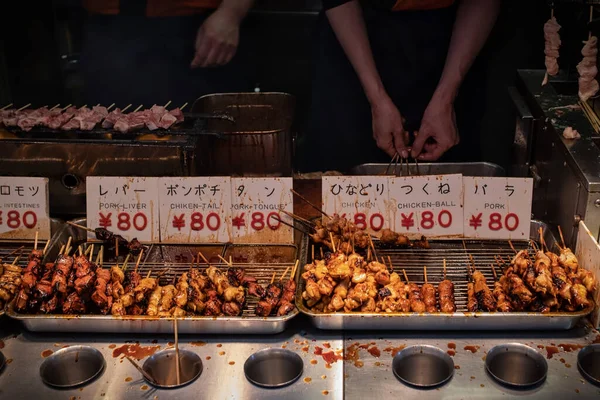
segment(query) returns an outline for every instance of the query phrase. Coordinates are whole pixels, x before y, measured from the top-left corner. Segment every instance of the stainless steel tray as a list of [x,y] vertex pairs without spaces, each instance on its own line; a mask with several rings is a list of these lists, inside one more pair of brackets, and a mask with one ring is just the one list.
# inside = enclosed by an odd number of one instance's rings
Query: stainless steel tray
[[[305,306],[302,297],[304,282],[299,272],[296,305],[300,312],[309,316],[315,326],[321,329],[338,329],[355,330],[359,329],[400,330],[564,330],[572,328],[581,318],[587,316],[594,307],[576,312],[553,312],[549,313],[527,312],[495,313],[485,312],[468,312],[466,307],[467,293],[466,294],[468,254],[472,254],[477,269],[485,275],[489,286],[494,280],[490,264],[495,264],[494,255],[500,255],[505,259],[510,259],[515,254],[506,242],[477,240],[479,241],[465,241],[467,251],[464,250],[462,241],[431,242],[431,249],[409,249],[399,250],[381,249],[377,251],[379,257],[390,257],[394,265],[405,269],[410,280],[419,284],[424,283],[423,266],[427,266],[428,281],[435,285],[443,279],[443,258],[447,263],[447,276],[455,285],[455,293],[457,312],[452,314],[406,313],[368,313],[362,312],[314,313]],[[556,241],[555,237],[545,224],[537,221],[531,221],[531,239],[539,241],[538,227],[544,227],[544,240],[551,249]],[[518,249],[524,249],[530,246],[529,241],[513,241],[513,245]],[[309,255],[303,255],[303,260],[307,259]]]
[[[173,320],[144,316],[80,315],[68,315],[56,314],[46,315],[17,313],[11,303],[7,310],[7,315],[20,321],[26,329],[37,332],[150,333],[173,333]],[[237,317],[210,317],[200,316],[181,318],[178,323],[178,329],[180,333],[227,334],[274,334],[282,332],[286,327],[289,321],[299,314],[297,308],[286,316],[260,317],[255,314],[257,299],[247,298],[242,315]],[[286,268],[293,266],[298,253],[306,253],[308,238],[304,237],[301,242],[302,252],[298,252],[298,245],[284,245],[275,247],[289,247],[295,249],[291,258],[285,262],[264,264],[250,263],[232,263],[236,266],[243,267],[248,275],[255,277],[259,283],[268,283],[271,279],[274,271],[279,278]],[[160,279],[161,284],[172,281],[175,276],[189,269],[190,262],[174,262],[168,259],[157,260],[140,265],[139,271],[143,275],[151,270],[157,272],[170,268]],[[69,236],[73,236],[73,243],[86,245],[86,233],[67,224],[55,242],[55,246],[49,254],[56,256],[61,245],[67,242]],[[198,244],[186,245],[157,244],[151,251],[166,255],[170,247],[198,246]],[[221,246],[220,254],[225,254],[226,248],[236,248],[236,245]],[[85,226],[85,219],[79,219],[77,223]],[[226,266],[218,261],[214,265]],[[95,246],[95,252],[99,246]],[[252,245],[258,247],[262,245]]]
[[420,163],[417,165],[411,162],[408,166],[399,164],[395,165],[373,163],[363,164],[354,167],[349,171],[349,175],[383,175],[388,168],[388,174],[394,175],[433,175],[460,174],[467,176],[505,176],[505,172],[503,168],[496,164],[485,162],[459,163]]

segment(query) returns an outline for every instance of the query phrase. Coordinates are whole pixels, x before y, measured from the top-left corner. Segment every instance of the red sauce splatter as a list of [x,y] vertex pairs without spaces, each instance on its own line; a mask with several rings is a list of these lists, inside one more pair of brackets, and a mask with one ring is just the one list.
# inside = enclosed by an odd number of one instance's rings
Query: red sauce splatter
[[109,349],[113,349],[116,348],[116,344],[112,344],[108,346]]
[[127,345],[124,345],[114,349],[112,355],[114,359],[122,355],[131,357],[140,360],[146,357],[153,355],[156,351],[160,349],[160,346],[141,346],[138,344],[131,344]]
[[565,363],[565,359],[563,358],[561,358],[560,361],[561,363]]
[[480,384],[480,388],[481,386],[482,388],[486,386],[484,384]]
[[309,362],[313,365],[315,365],[319,362],[318,361],[314,359]]
[[216,347],[220,347],[218,348],[222,347],[222,344],[217,344]]
[[398,347],[388,347],[383,350],[386,352],[390,352],[392,357],[394,357],[396,356],[398,352],[402,351],[406,346],[407,345],[402,345]]
[[313,379],[309,377],[305,377],[307,378],[304,378],[304,382],[306,383],[310,383],[312,380]]
[[456,347],[456,344],[452,342],[451,342],[447,344],[447,347],[450,349],[454,349],[455,351]]
[[235,361],[231,361],[230,360],[229,365],[234,365],[235,363]]
[[562,343],[558,345],[558,347],[563,348],[564,351],[569,352],[583,348],[583,346],[582,345],[574,344],[562,344]]
[[566,363],[565,366],[567,368],[571,368],[571,365],[568,363]]
[[381,366],[381,363],[379,362],[375,362],[374,365],[377,366]]
[[219,354],[220,355],[222,356],[226,354],[225,351],[220,351]]
[[148,386],[146,385],[142,385],[140,389],[144,391],[147,390],[148,390]]
[[210,360],[211,358],[211,356],[206,356],[206,360]]
[[369,344],[364,344],[357,346],[362,349],[369,349],[367,348],[371,345]]
[[328,395],[329,393],[329,391],[325,390],[323,390],[322,393],[324,395]]
[[131,377],[126,377],[125,380],[125,382],[130,382],[134,379]]
[[302,351],[307,352],[309,351],[309,346],[304,346],[306,347],[302,347]]
[[53,355],[53,351],[48,349],[46,350],[45,350],[41,353],[41,357],[45,358],[51,355],[52,353]]
[[368,352],[373,356],[379,358],[381,354],[380,350],[375,346],[374,346],[370,348],[369,347]]
[[6,360],[6,364],[10,364],[14,361],[12,360],[14,359],[10,358]]
[[343,359],[343,357],[335,354],[333,351],[328,352],[324,353],[322,355],[323,360],[328,364],[331,364]]
[[541,345],[537,345],[537,348],[540,349],[544,349],[545,346],[540,344]]
[[470,351],[472,353],[476,353],[480,347],[481,346],[473,345],[467,345],[469,346],[465,346],[464,349],[466,351]]
[[460,369],[460,366],[459,365],[455,365],[454,368],[458,370]]
[[324,344],[323,342],[323,347],[327,348],[331,348],[331,347],[330,343],[325,342]]
[[331,369],[332,368],[331,364],[327,363],[326,362],[326,367],[327,369]]
[[206,345],[207,343],[203,341],[197,341],[189,343],[193,346],[201,347]]
[[456,352],[453,350],[448,350],[447,353],[448,354],[451,356],[455,356]]
[[345,360],[348,361],[352,361],[356,367],[361,367],[365,364],[359,360],[359,343],[355,343],[351,345],[346,349]]
[[547,358],[547,359],[551,359],[552,358],[554,354],[556,354],[560,352],[560,349],[555,346],[546,346]]

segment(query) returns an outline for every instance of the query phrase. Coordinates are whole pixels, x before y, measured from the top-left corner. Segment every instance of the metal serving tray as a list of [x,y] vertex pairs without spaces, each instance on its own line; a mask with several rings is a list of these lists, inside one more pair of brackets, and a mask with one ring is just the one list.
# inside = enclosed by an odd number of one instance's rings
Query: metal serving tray
[[349,171],[349,175],[384,175],[387,169],[388,174],[394,175],[433,175],[460,174],[467,176],[488,176],[493,177],[498,176],[505,176],[505,172],[503,168],[496,164],[485,162],[457,163],[420,163],[418,164],[412,163],[402,165],[398,164],[394,165],[374,163],[362,164],[354,167]]
[[[495,280],[490,265],[495,264],[494,255],[499,255],[508,261],[514,254],[507,242],[475,240],[465,240],[467,251],[464,250],[462,240],[455,241],[431,241],[431,249],[385,249],[380,247],[377,251],[378,257],[390,257],[394,266],[405,269],[410,281],[420,284],[424,284],[423,265],[427,266],[428,281],[436,286],[443,278],[443,259],[447,261],[447,277],[454,283],[457,312],[452,314],[438,313],[372,313],[360,312],[314,313],[305,306],[302,296],[305,282],[298,273],[298,289],[296,295],[296,305],[299,310],[310,317],[315,326],[321,329],[333,329],[360,330],[364,329],[395,330],[564,330],[572,328],[581,318],[587,316],[594,307],[576,312],[553,312],[549,313],[527,312],[502,313],[498,312],[469,312],[466,307],[469,257],[468,253],[472,255],[477,269],[483,273],[490,287]],[[544,227],[544,240],[551,249],[556,242],[555,237],[546,224],[536,221],[531,221],[531,240],[539,241],[538,227]],[[512,241],[517,250],[530,248],[530,241]],[[305,261],[309,255],[303,255]]]
[[[7,315],[20,321],[27,330],[38,332],[139,333],[173,333],[173,320],[146,316],[72,315],[53,314],[47,315],[17,313],[12,302],[7,308]],[[248,297],[240,317],[211,317],[199,316],[180,318],[178,324],[178,331],[187,334],[197,333],[210,334],[274,334],[282,332],[292,318],[299,314],[297,308],[285,316],[260,317],[255,314],[257,299]],[[184,248],[192,246],[196,249],[200,244],[155,244],[149,251],[151,257],[164,257],[145,262],[139,267],[140,274],[164,272],[160,279],[160,284],[165,285],[183,272],[189,270],[191,263],[191,255],[189,260],[179,260],[169,256],[169,248]],[[279,278],[288,267],[290,272],[299,253],[297,245],[251,245],[258,248],[273,247],[274,249],[287,248],[294,251],[282,252],[292,255],[286,262],[272,263],[245,263],[233,262],[234,266],[244,267],[247,275],[255,277],[260,284],[269,283],[274,273]],[[87,245],[94,242],[86,242],[86,232],[66,224],[54,242],[54,246],[49,253],[49,259],[56,257],[61,245],[65,244],[69,236],[73,237],[72,242],[76,247],[80,244]],[[235,253],[237,247],[246,248],[250,245],[216,245],[217,254]],[[304,237],[301,244],[302,254],[306,253],[308,238]],[[81,219],[74,222],[85,226],[87,220]],[[226,269],[226,265],[219,261],[215,265]],[[201,245],[206,248],[215,247],[215,245]],[[96,245],[94,249],[95,253],[100,246]],[[195,254],[190,249],[190,255]]]

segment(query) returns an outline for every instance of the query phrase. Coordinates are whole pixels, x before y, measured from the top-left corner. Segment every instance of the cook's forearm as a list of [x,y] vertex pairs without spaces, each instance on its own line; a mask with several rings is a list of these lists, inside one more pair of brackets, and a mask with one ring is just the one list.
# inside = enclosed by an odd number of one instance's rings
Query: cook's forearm
[[373,103],[386,94],[385,90],[375,64],[369,42],[361,8],[357,0],[353,0],[331,9],[327,10],[326,14],[338,40],[356,72],[362,85],[369,102]]
[[240,22],[243,20],[251,8],[255,0],[223,0],[218,9],[219,10],[229,12],[235,18]]
[[445,101],[453,101],[467,73],[488,37],[496,20],[499,10],[500,0],[460,0],[446,61],[442,75],[434,96]]

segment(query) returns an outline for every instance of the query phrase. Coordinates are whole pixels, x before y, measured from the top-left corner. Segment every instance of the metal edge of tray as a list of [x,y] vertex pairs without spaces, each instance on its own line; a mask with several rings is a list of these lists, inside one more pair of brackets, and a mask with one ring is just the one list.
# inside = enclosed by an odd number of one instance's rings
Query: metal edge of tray
[[[302,297],[304,283],[299,272],[297,278],[296,306],[299,311],[310,318],[314,326],[320,329],[331,330],[425,330],[433,331],[452,330],[567,330],[575,326],[580,319],[585,317],[593,311],[594,305],[582,310],[574,312],[552,312],[548,313],[530,312],[513,312],[509,313],[491,312],[458,312],[450,314],[442,313],[378,313],[360,312],[314,313],[305,306]],[[544,239],[550,249],[557,240],[549,226],[541,221],[532,220],[530,236],[532,240],[539,241],[538,227],[542,227],[544,231]],[[308,257],[307,253],[302,259],[306,261]]]
[[[409,175],[440,175],[461,173],[466,176],[489,176],[494,177],[505,176],[505,170],[499,165],[487,162],[468,162],[464,163],[428,163],[410,164],[407,168],[399,164],[395,169],[401,177],[407,171]],[[390,175],[394,175],[394,167],[389,167],[389,164],[369,163],[356,166],[350,169],[349,175],[383,175],[387,169],[391,170]]]
[[[21,322],[27,330],[35,332],[129,333],[161,334],[174,332],[171,318],[162,319],[145,316],[130,316],[118,317],[110,315],[68,315],[56,314],[46,315],[17,313],[14,309],[14,301],[11,301],[7,308],[6,315]],[[264,317],[186,317],[178,320],[178,331],[184,334],[191,334],[201,332],[205,334],[275,334],[283,332],[290,321],[300,313],[296,306],[293,311],[284,316]],[[299,247],[297,246],[297,252],[302,248],[301,254],[305,254],[308,246],[308,236],[303,236]],[[227,247],[223,246],[222,256]],[[82,218],[79,223],[86,221]]]

